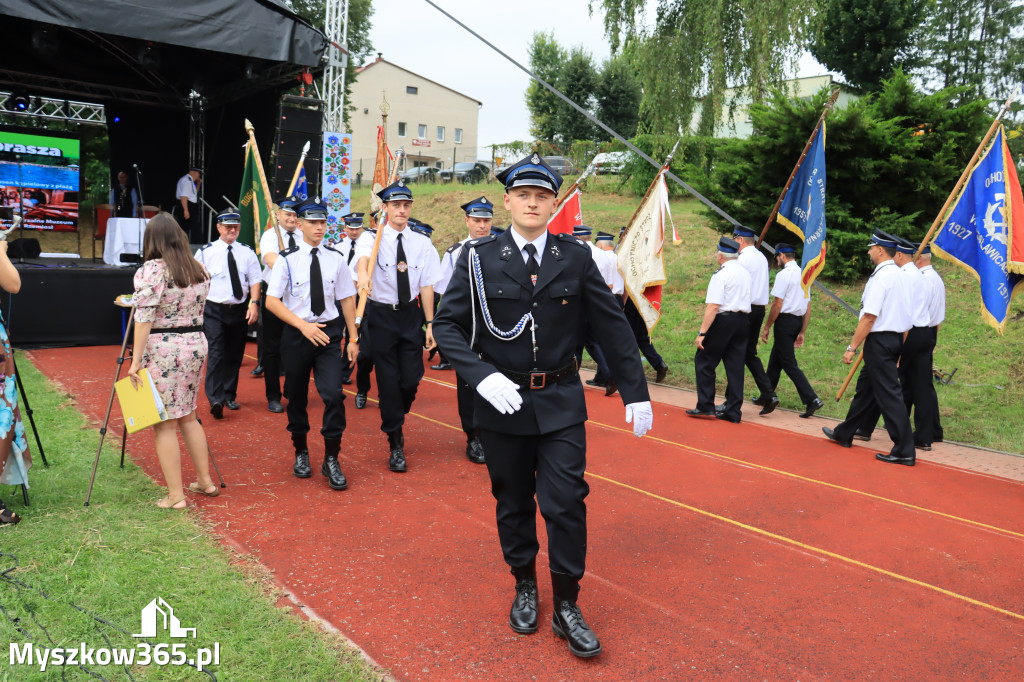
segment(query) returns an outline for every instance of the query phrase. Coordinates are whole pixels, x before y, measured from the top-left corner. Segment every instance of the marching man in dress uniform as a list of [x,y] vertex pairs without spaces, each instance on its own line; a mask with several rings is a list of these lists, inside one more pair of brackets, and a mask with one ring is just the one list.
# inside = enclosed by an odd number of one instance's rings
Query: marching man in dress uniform
[[[321,433],[324,439],[324,458],[321,470],[333,490],[346,490],[347,482],[338,462],[342,437],[346,424],[341,376],[344,355],[349,361],[354,360],[358,351],[357,331],[354,324],[355,312],[353,278],[342,254],[322,244],[327,224],[327,205],[316,198],[299,206],[297,210],[302,239],[294,249],[285,249],[275,263],[267,292],[267,309],[286,324],[281,340],[285,379],[284,393],[287,400],[288,427],[295,450],[294,476],[305,479],[311,476],[307,437],[310,427],[307,411],[310,372],[317,391],[325,404]],[[344,349],[341,345],[346,327],[351,340]]]
[[203,327],[209,346],[205,382],[205,391],[215,419],[223,419],[223,409],[237,410],[241,407],[236,401],[239,369],[244,355],[247,328],[257,320],[261,295],[259,260],[251,246],[236,241],[240,231],[240,214],[229,210],[218,214],[216,226],[221,238],[205,246],[196,253],[195,258],[206,266],[211,275],[210,289],[204,311]]
[[[353,212],[342,217],[344,228],[345,236],[335,247],[345,258],[347,264],[353,275],[353,284],[358,280],[355,270],[355,257],[358,244],[367,245],[372,249],[373,236],[363,230],[364,212]],[[344,369],[342,375],[342,385],[351,385],[351,374],[356,363],[350,362],[343,356]],[[346,331],[346,346],[348,340]]]
[[855,432],[877,406],[883,416],[886,428],[894,444],[889,454],[877,453],[876,458],[885,462],[912,466],[916,463],[913,435],[898,381],[898,367],[904,335],[912,326],[909,300],[906,294],[904,275],[893,260],[897,244],[894,237],[876,229],[868,246],[868,255],[876,267],[865,287],[861,301],[860,319],[852,339],[843,356],[843,363],[851,364],[859,345],[864,342],[863,365],[857,380],[856,390],[845,420],[834,428],[822,427],[826,437],[844,447],[851,447]]
[[[924,361],[929,369],[929,380],[923,402],[919,402],[931,416],[931,424],[924,422],[914,430],[915,444],[920,444],[922,448],[944,439],[934,382],[931,378],[931,371],[938,330],[945,317],[946,297],[944,283],[941,277],[932,265],[931,247],[926,244],[915,262],[928,285],[927,307],[928,311],[928,327],[931,337],[925,351],[928,358]],[[915,424],[919,423],[920,419],[915,419]],[[921,400],[915,395],[914,400]]]
[[[283,413],[280,375],[281,371],[281,338],[285,324],[266,308],[266,297],[263,298],[260,364],[263,371],[266,398],[268,402],[268,411],[275,413]],[[281,250],[288,250],[297,248],[303,237],[298,227],[296,208],[299,202],[295,196],[289,196],[278,203],[277,217],[281,230],[281,242],[279,243],[277,230],[271,229],[264,231],[260,238],[260,250],[264,265],[262,276],[264,291],[269,284],[271,273]]]
[[[431,349],[435,345],[432,330],[434,310],[433,287],[440,277],[439,256],[428,238],[407,228],[413,200],[412,191],[400,180],[377,193],[386,207],[387,223],[378,229],[382,230],[376,263],[370,263],[371,246],[357,248],[358,291],[368,289],[369,295],[362,325],[371,341],[370,349],[376,375],[382,423],[381,430],[387,435],[390,452],[389,469],[394,472],[405,472],[407,468],[402,427],[413,402],[424,371],[422,348]],[[422,331],[425,318],[426,334]]]
[[[447,249],[442,258],[442,278],[435,287],[435,292],[443,295],[451,281],[456,263],[463,247],[467,241],[484,238],[490,234],[493,218],[493,204],[486,197],[482,196],[461,205],[465,215],[468,236]],[[473,463],[485,463],[485,456],[473,415],[474,392],[472,387],[463,379],[456,374],[458,410],[462,427],[467,439],[466,456]],[[440,364],[431,368],[439,370],[452,368],[451,363],[447,362],[442,352]]]
[[626,405],[626,422],[632,421],[636,436],[645,435],[654,420],[646,383],[631,333],[620,306],[601,277],[587,245],[570,234],[549,235],[546,224],[554,212],[562,178],[535,153],[505,170],[497,177],[505,186],[504,206],[512,214],[512,227],[500,236],[469,240],[464,246],[438,312],[435,332],[445,355],[476,392],[474,415],[485,451],[492,492],[495,497],[498,534],[504,558],[517,582],[508,624],[517,633],[532,633],[538,629],[537,552],[536,512],[539,505],[547,525],[549,564],[554,598],[553,629],[579,658],[600,654],[601,645],[577,606],[579,583],[585,573],[586,537],[586,405],[575,356],[588,322],[604,349]]
[[[749,273],[738,260],[739,243],[723,235],[718,244],[717,261],[720,267],[713,275],[708,286],[705,312],[696,338],[695,369],[697,388],[697,402],[695,408],[686,410],[687,415],[695,417],[713,417],[734,423],[740,423],[743,398],[744,364],[749,323],[751,278]],[[727,379],[726,399],[722,410],[715,409],[715,371],[720,362],[724,365]]]
[[759,391],[759,395],[753,400],[754,404],[762,407],[759,415],[764,416],[772,412],[779,405],[779,400],[773,389],[757,352],[757,346],[766,307],[769,301],[769,268],[767,258],[756,245],[758,235],[754,230],[742,225],[735,225],[733,236],[740,245],[738,261],[751,275],[750,310],[748,317],[749,325],[744,363],[751,374]]

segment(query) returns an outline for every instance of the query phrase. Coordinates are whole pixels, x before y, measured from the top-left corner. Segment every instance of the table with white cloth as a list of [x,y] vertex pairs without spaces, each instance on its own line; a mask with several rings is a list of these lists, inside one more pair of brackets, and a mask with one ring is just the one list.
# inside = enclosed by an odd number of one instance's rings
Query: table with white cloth
[[141,244],[144,236],[147,220],[139,218],[112,218],[107,221],[106,234],[103,253],[103,261],[110,265],[123,265],[120,259],[121,254],[139,254],[141,250]]

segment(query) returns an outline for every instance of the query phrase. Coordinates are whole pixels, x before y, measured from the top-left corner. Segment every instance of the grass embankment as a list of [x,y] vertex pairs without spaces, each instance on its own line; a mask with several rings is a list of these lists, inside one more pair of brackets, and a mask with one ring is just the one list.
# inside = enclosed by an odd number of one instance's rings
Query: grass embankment
[[[30,507],[24,508],[19,489],[3,486],[3,499],[24,518],[19,526],[0,526],[0,632],[11,643],[31,642],[38,647],[76,648],[83,642],[91,648],[135,647],[141,640],[130,636],[140,631],[140,610],[158,596],[172,606],[183,627],[196,628],[196,639],[170,640],[163,631],[151,643],[187,641],[186,655],[195,657],[197,648],[219,644],[220,664],[210,668],[218,680],[380,680],[384,677],[341,640],[275,605],[277,595],[268,573],[251,559],[233,554],[218,544],[198,513],[161,510],[153,505],[163,491],[129,460],[124,470],[118,469],[119,438],[109,432],[90,506],[82,506],[99,437],[97,429],[87,424],[68,397],[60,393],[22,356],[18,363],[51,466],[44,468],[28,433],[35,460],[31,473]],[[38,667],[3,665],[0,680],[96,679],[80,668],[52,668],[41,674]],[[198,680],[210,678],[191,667],[134,665],[128,668],[135,679]],[[104,680],[124,680],[130,677],[120,666],[87,666]]]
[[[1005,335],[1001,336],[981,321],[979,287],[972,277],[949,262],[935,258],[935,266],[945,280],[947,292],[946,321],[941,328],[934,358],[935,367],[948,374],[957,370],[950,385],[936,384],[946,439],[1016,453],[1024,453],[1024,313],[1024,295],[1013,302]],[[696,200],[677,196],[671,202],[672,214],[683,244],[677,247],[667,243],[664,251],[669,283],[664,288],[663,315],[652,335],[655,345],[671,367],[667,383],[690,388],[695,387],[693,363],[694,339],[703,310],[707,283],[715,268],[716,232],[709,228]],[[804,347],[796,353],[801,367],[827,406],[818,414],[843,418],[853,394],[852,385],[838,404],[834,399],[850,367],[840,363],[843,351],[852,336],[856,321],[852,315],[817,289],[812,295],[812,320]],[[441,251],[466,235],[460,204],[483,194],[496,203],[495,225],[508,225],[509,215],[502,206],[503,189],[496,183],[477,185],[413,185],[415,197],[413,215],[435,227],[434,243]],[[582,201],[584,223],[613,234],[632,217],[640,199],[616,194],[618,182],[615,177],[601,177],[592,182]],[[857,309],[864,282],[840,286],[829,281],[827,264],[821,282]],[[783,407],[802,409],[792,383],[783,375],[778,391]],[[761,360],[767,365],[770,345],[759,345]],[[748,375],[745,384],[748,399],[756,390]],[[724,372],[719,371],[719,392],[724,392]]]

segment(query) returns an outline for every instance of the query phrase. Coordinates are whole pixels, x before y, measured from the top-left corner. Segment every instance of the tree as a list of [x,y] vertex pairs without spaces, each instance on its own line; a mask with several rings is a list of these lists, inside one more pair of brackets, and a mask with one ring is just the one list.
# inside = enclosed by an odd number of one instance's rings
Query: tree
[[[580,46],[571,49],[567,59],[560,69],[555,85],[569,99],[589,112],[593,110],[594,94],[598,81],[598,76],[591,55]],[[595,127],[587,117],[560,99],[556,111],[557,137],[567,149],[575,140],[591,140],[594,136]]]
[[[530,132],[538,141],[553,142],[558,134],[557,110],[563,103],[556,95],[535,80],[531,80],[527,88],[526,102],[530,115]],[[530,66],[531,71],[546,82],[556,87],[562,66],[566,58],[566,54],[551,33],[535,32],[533,37],[529,52]]]
[[[598,77],[595,93],[597,105],[597,118],[624,137],[631,138],[636,134],[639,120],[639,110],[642,93],[640,82],[628,61],[622,57],[613,57],[605,62]],[[595,131],[599,139],[607,140],[611,138],[602,128]]]
[[810,20],[819,0],[659,0],[654,28],[646,28],[642,19],[648,0],[592,0],[591,6],[600,4],[605,11],[605,27],[614,53],[620,46],[639,74],[643,90],[641,116],[647,132],[675,134],[688,127],[699,103],[702,108],[700,133],[708,134],[720,123],[725,89],[730,85],[741,84],[755,103],[763,99],[772,83],[783,80],[786,65],[794,63],[810,32]]
[[[351,114],[354,109],[351,104],[351,86],[357,78],[356,67],[363,65],[373,50],[373,46],[369,38],[373,8],[370,0],[349,0],[348,28],[347,35],[348,40],[349,60],[345,76],[345,100],[346,104],[343,119],[345,126],[349,127]],[[288,0],[292,10],[302,18],[321,31],[325,30],[326,0]],[[340,43],[340,36],[327,36]]]
[[891,77],[895,70],[913,64],[914,49],[924,12],[930,0],[828,0],[818,19],[820,27],[810,45],[811,54],[830,70],[842,73],[850,85],[870,91],[877,90],[883,79]]

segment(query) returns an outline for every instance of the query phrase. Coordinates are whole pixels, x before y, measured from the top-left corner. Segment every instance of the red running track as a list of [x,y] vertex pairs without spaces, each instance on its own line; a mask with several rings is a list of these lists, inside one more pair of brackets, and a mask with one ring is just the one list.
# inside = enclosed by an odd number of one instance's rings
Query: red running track
[[[203,398],[199,411],[228,487],[218,499],[192,498],[225,541],[251,552],[299,602],[336,626],[397,678],[408,679],[800,679],[1021,679],[1024,658],[1024,484],[924,462],[913,468],[878,463],[865,448],[842,449],[827,441],[752,423],[735,424],[686,418],[681,409],[656,403],[653,434],[638,441],[625,423],[621,400],[588,390],[589,561],[580,603],[605,650],[596,660],[576,660],[550,629],[550,586],[541,579],[541,630],[532,636],[516,635],[506,624],[514,583],[501,559],[485,467],[467,462],[456,410],[453,373],[428,371],[405,427],[408,474],[387,471],[387,448],[373,401],[361,412],[346,400],[348,422],[340,460],[351,485],[346,492],[332,492],[318,472],[323,443],[310,437],[314,478],[295,480],[285,417],[266,412],[262,381],[247,376],[255,362],[247,356],[240,382],[241,410],[214,421]],[[33,351],[34,364],[75,398],[90,420],[102,421],[118,348],[92,347]],[[129,453],[156,481],[161,481],[149,431],[129,438]],[[311,390],[311,422],[316,429],[323,406]],[[112,439],[120,438],[120,415],[111,418]],[[537,566],[546,575],[546,553]]]

